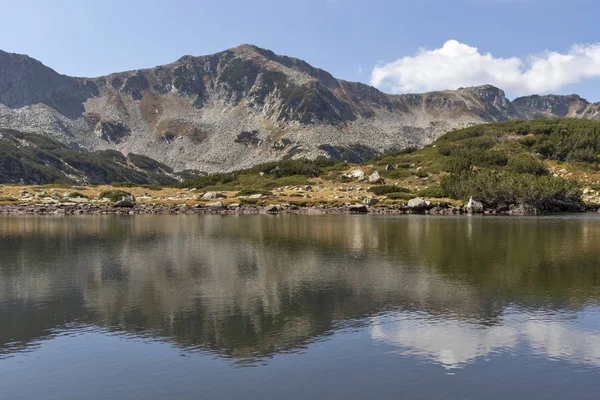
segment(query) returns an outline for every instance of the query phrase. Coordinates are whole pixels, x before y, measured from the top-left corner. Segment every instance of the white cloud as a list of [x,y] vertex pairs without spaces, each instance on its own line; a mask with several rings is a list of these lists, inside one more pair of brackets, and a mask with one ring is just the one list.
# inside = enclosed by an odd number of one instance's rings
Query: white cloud
[[399,93],[449,89],[486,84],[491,84],[516,94],[542,93],[559,90],[567,85],[580,82],[585,79],[600,77],[600,43],[581,45],[575,45],[565,54],[547,51],[538,55],[531,55],[524,60],[517,57],[503,58],[494,56],[490,53],[482,53],[476,48],[454,40],[449,40],[441,48],[433,50],[420,49],[415,56],[407,56],[392,62],[376,65],[371,74],[371,84],[384,90]]

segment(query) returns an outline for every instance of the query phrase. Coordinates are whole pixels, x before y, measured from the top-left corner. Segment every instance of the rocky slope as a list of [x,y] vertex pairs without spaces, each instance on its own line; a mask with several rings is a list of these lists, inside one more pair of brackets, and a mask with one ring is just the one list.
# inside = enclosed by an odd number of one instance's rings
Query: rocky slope
[[421,94],[387,95],[370,86],[336,79],[330,74],[301,60],[284,56],[250,45],[244,45],[212,55],[197,57],[185,56],[171,64],[148,69],[118,73],[91,79],[64,76],[26,56],[0,52],[0,127],[45,134],[77,150],[90,151],[113,149],[126,154],[131,152],[152,157],[177,170],[192,169],[211,172],[241,169],[262,162],[294,157],[344,154],[356,159],[378,152],[426,144],[449,130],[486,122],[564,115],[586,118],[600,118],[600,104],[590,104],[576,96],[531,96],[510,102],[499,88],[485,86]]

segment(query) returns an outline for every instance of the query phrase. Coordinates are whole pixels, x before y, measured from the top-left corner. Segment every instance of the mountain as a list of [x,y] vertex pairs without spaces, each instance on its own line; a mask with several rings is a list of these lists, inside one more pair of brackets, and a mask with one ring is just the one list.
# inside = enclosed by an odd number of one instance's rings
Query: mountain
[[356,160],[386,151],[427,144],[447,131],[487,122],[563,115],[600,119],[600,104],[591,104],[576,96],[532,96],[509,101],[501,89],[485,86],[419,94],[389,95],[367,85],[336,79],[330,74],[299,59],[277,55],[270,51],[249,45],[242,45],[216,54],[197,57],[185,56],[170,64],[153,68],[118,73],[96,78],[77,78],[61,75],[30,57],[0,51],[0,127],[46,135],[78,151],[116,150],[125,154],[132,152],[153,158],[176,170],[194,169],[207,172],[228,171],[246,168],[259,163],[296,157],[336,156],[348,155]]

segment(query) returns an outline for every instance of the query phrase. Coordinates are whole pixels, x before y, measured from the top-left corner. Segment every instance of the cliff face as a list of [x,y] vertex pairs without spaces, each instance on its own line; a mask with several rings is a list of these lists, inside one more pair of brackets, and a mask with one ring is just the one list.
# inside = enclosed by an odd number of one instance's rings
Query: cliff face
[[93,79],[67,77],[26,56],[0,52],[0,127],[45,134],[78,150],[115,149],[126,154],[130,152],[147,155],[178,170],[193,169],[210,172],[240,169],[262,162],[300,156],[313,157],[322,154],[327,146],[350,147],[359,145],[375,152],[423,145],[449,130],[486,122],[559,115],[563,108],[551,104],[568,104],[568,116],[597,119],[599,107],[575,96],[545,96],[539,99],[522,98],[510,103],[500,89],[488,86],[421,94],[387,95],[368,85],[343,81],[298,59],[278,55],[251,45],[243,45],[214,55],[197,57],[185,56],[171,64],[148,69],[118,73]]
[[542,96],[536,95],[516,98],[513,102],[523,117],[527,119],[550,117],[568,117],[590,119],[600,120],[600,103],[590,103],[577,95],[569,95],[565,96],[551,95]]

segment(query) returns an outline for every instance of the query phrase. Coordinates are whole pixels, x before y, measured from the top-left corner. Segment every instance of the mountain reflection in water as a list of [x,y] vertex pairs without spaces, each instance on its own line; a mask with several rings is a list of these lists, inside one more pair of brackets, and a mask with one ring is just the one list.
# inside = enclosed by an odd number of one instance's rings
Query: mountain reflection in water
[[246,364],[265,363],[275,354],[302,351],[338,332],[366,329],[375,345],[390,346],[390,351],[455,369],[501,353],[529,354],[600,368],[600,218],[594,215],[535,218],[511,218],[331,216],[262,216],[221,216],[91,217],[57,218],[13,217],[0,219],[0,360],[25,351],[35,351],[45,341],[70,332],[112,332],[131,337],[167,341],[187,352],[209,353]]

